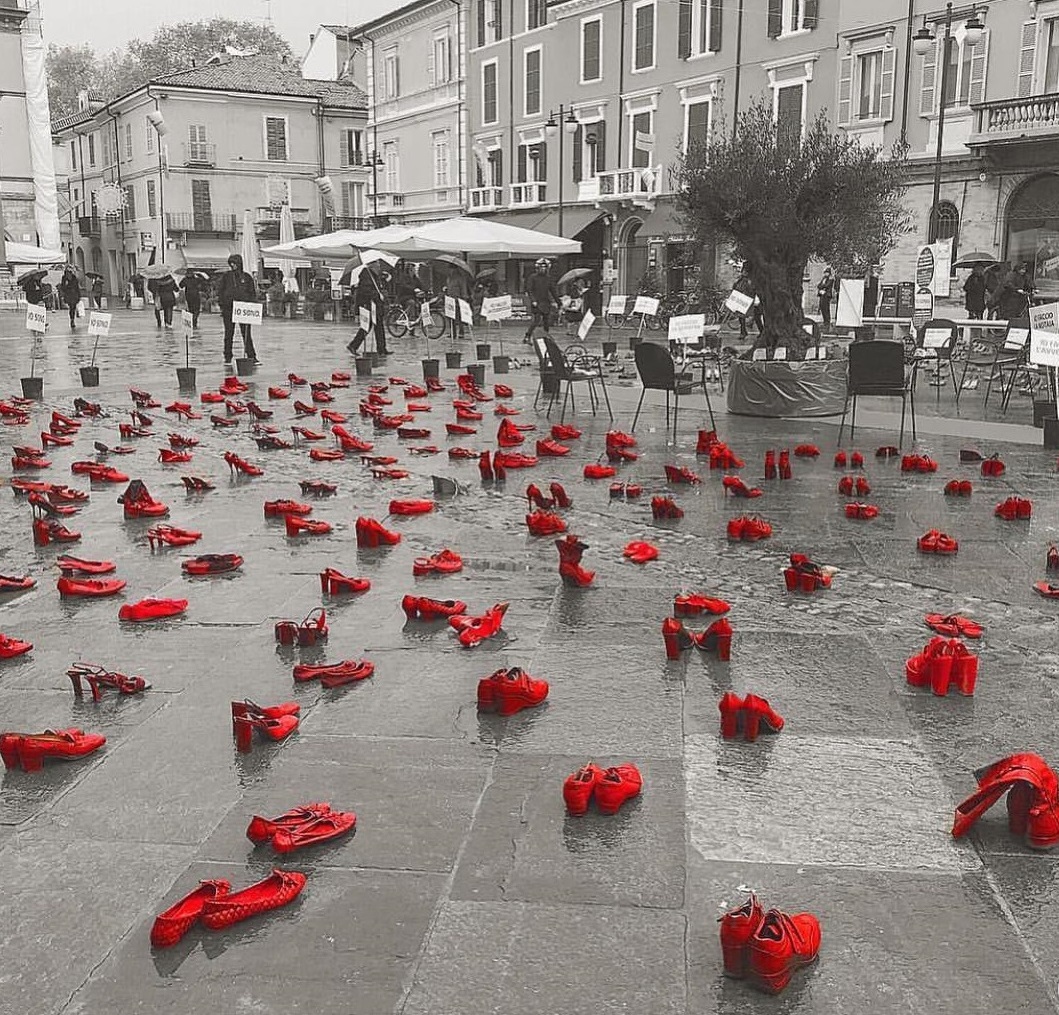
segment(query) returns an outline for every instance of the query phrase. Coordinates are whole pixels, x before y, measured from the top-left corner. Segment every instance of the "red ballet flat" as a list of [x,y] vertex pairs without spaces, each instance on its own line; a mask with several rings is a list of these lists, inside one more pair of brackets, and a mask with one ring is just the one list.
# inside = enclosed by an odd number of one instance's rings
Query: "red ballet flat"
[[389,514],[394,515],[418,515],[432,512],[435,506],[433,501],[424,499],[416,500],[392,500],[389,505]]
[[70,575],[80,574],[95,575],[111,573],[116,570],[116,565],[113,561],[101,560],[89,560],[67,555],[62,555],[56,559],[56,564],[62,573]]
[[234,553],[226,553],[222,554],[205,554],[183,562],[182,569],[185,574],[196,576],[204,576],[229,573],[240,568],[243,563],[243,557]]
[[126,581],[118,579],[96,579],[76,578],[64,576],[57,580],[57,589],[61,597],[106,597],[114,595],[126,588]]
[[136,603],[122,605],[119,611],[119,620],[130,622],[143,622],[171,617],[179,615],[186,611],[188,604],[187,599],[169,599],[145,598]]
[[206,899],[200,919],[204,926],[212,930],[219,930],[254,916],[286,905],[293,901],[304,888],[308,878],[302,873],[276,869],[268,877],[241,891]]
[[180,941],[201,917],[206,901],[225,897],[230,891],[230,882],[223,880],[203,880],[198,887],[156,917],[150,935],[151,945],[156,948],[164,948],[171,947]]

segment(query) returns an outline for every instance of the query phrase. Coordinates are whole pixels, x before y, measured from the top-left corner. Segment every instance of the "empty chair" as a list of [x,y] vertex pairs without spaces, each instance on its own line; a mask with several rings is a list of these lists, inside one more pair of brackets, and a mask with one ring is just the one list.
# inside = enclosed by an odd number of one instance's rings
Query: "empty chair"
[[[943,364],[947,364],[955,395],[958,401],[959,393],[953,362],[953,354],[958,336],[958,328],[954,321],[947,319],[931,319],[918,329],[916,335],[916,346],[913,356],[913,368],[910,384],[914,388],[920,366],[926,363],[936,363],[939,375]],[[936,395],[939,400],[942,383],[939,378]]]
[[849,402],[852,398],[851,440],[855,432],[857,396],[901,397],[902,403],[899,445],[903,443],[903,436],[907,403],[911,411],[912,437],[916,439],[914,388],[909,384],[905,371],[905,352],[903,343],[885,340],[873,340],[850,344],[849,349],[846,409],[843,414],[838,439],[838,446],[842,446],[842,436],[849,408]]
[[676,436],[680,396],[691,394],[699,385],[703,389],[711,422],[711,429],[716,429],[710,396],[704,378],[696,382],[692,377],[677,374],[674,360],[666,349],[658,345],[645,342],[638,345],[635,350],[635,364],[643,387],[630,430],[635,430],[646,392],[650,390],[666,392],[666,427],[668,433],[670,416],[670,396],[673,395],[673,437],[675,442]]
[[609,419],[614,420],[603,375],[601,360],[592,361],[583,357],[571,364],[560,347],[550,336],[545,336],[544,341],[547,352],[547,357],[559,385],[565,385],[561,415],[561,421],[565,420],[565,414],[568,401],[576,412],[573,390],[575,384],[580,383],[586,384],[593,414],[595,415],[599,402],[596,384],[600,386],[608,411]]

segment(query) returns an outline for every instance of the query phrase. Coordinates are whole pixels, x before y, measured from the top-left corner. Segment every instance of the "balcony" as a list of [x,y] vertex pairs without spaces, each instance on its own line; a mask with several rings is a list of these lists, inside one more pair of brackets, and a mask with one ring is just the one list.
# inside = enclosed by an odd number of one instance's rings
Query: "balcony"
[[236,213],[208,212],[204,213],[186,212],[166,212],[167,231],[210,235],[214,237],[235,237],[238,228],[239,217]]
[[968,146],[974,148],[1032,143],[1044,140],[1059,141],[1059,93],[1045,94],[978,103],[972,106],[974,120]]
[[213,168],[216,164],[216,144],[201,142],[184,142],[183,147],[183,166],[189,167]]
[[635,207],[651,208],[661,191],[664,178],[664,167],[659,165],[651,167],[600,171],[595,177],[581,181],[578,185],[578,201],[629,203]]
[[470,211],[478,211],[494,210],[503,206],[503,188],[495,186],[470,189]]
[[388,218],[384,216],[375,217],[369,216],[340,216],[336,215],[326,217],[326,231],[331,232],[342,230],[364,231],[383,227],[389,224]]
[[101,234],[101,220],[97,215],[91,216],[78,217],[78,229],[81,237],[88,238],[100,238]]
[[510,185],[510,204],[515,207],[533,206],[545,203],[547,192],[547,183],[542,181],[515,183]]
[[[255,220],[259,225],[267,223],[280,221],[283,206],[276,205],[266,207],[257,207]],[[311,210],[307,208],[295,208],[290,209],[292,218],[295,223],[307,223],[311,221]]]
[[[278,242],[282,205],[267,206],[257,208],[255,219],[257,236],[262,240]],[[301,239],[314,234],[317,230],[313,223],[311,210],[307,208],[290,208],[291,214],[293,220],[295,239]]]

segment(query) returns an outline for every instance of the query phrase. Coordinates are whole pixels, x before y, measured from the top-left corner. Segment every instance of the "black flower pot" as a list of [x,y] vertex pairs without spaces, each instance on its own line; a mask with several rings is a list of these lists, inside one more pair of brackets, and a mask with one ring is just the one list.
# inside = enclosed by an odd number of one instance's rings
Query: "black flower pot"
[[38,400],[42,399],[43,389],[43,379],[38,377],[21,378],[21,384],[24,398]]
[[372,376],[373,361],[370,356],[362,356],[355,359],[356,376],[360,377],[368,377]]
[[510,357],[503,355],[497,355],[492,357],[494,374],[507,374],[510,369]]
[[462,359],[462,353],[458,351],[454,352],[448,352],[445,354],[446,358],[446,367],[449,369],[458,369],[461,367]]
[[422,359],[422,372],[424,380],[431,379],[435,379],[439,378],[439,369],[440,363],[438,359],[428,359]]
[[187,367],[176,367],[178,386],[182,391],[194,391],[196,387],[196,368]]
[[98,387],[99,383],[99,368],[94,366],[87,366],[79,368],[80,375],[83,387]]

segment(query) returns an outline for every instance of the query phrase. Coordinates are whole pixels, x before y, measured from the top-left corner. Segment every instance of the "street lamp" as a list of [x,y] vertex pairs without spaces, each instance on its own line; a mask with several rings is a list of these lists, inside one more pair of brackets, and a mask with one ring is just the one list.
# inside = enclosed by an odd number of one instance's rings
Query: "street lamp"
[[[555,137],[558,133],[560,120],[566,134],[574,135],[579,125],[572,108],[560,104],[558,111],[558,120],[554,110],[550,111],[549,118],[545,125],[546,136]],[[565,145],[560,135],[558,145],[559,149],[558,170],[559,176],[558,199],[558,235],[563,236],[564,214],[564,151]]]
[[373,228],[377,227],[378,211],[378,169],[385,164],[378,150],[373,150],[369,155],[369,161],[372,171],[372,179],[373,189],[372,193],[373,201]]
[[[950,51],[953,39],[951,33],[953,4],[949,1],[946,6],[945,27],[943,42],[939,53],[941,68],[937,137],[933,183],[933,193],[927,241],[933,243],[937,238],[943,140]],[[985,27],[978,18],[976,9],[972,7],[971,15],[964,25],[964,43],[974,49],[981,40]],[[928,30],[925,17],[924,23],[913,39],[913,51],[922,58],[929,54],[936,43],[936,37]]]

